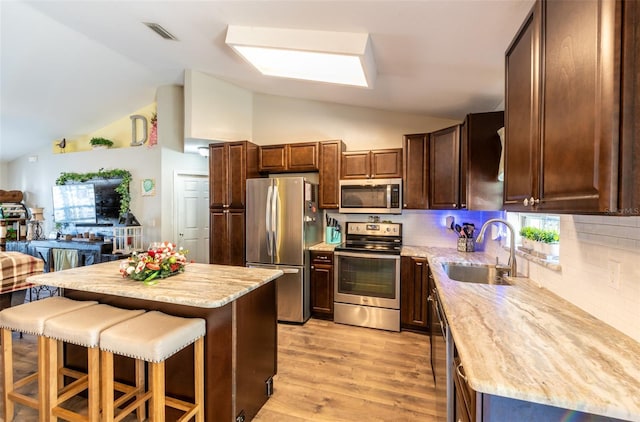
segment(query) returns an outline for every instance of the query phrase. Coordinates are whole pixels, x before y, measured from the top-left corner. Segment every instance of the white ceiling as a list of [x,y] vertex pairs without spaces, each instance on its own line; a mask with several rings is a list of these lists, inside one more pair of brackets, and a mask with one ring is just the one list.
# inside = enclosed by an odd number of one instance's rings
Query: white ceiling
[[[534,0],[319,1],[315,0],[209,1],[22,1],[0,0],[1,37],[0,76],[0,161],[9,161],[50,144],[54,140],[89,133],[154,101],[157,86],[183,83],[184,69],[198,70],[257,92],[462,120],[465,113],[495,110],[502,105],[504,90],[504,53]],[[371,36],[378,74],[374,89],[335,86],[261,76],[224,44],[227,24],[353,32],[368,32]],[[167,42],[140,22],[157,22],[180,40]]]

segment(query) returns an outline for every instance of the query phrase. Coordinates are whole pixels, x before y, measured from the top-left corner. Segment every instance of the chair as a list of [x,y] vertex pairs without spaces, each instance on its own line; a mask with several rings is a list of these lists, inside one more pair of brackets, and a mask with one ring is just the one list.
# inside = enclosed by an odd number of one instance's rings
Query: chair
[[[44,328],[44,335],[47,339],[48,360],[47,364],[48,372],[48,408],[50,420],[55,422],[58,417],[73,421],[98,421],[100,417],[100,388],[99,341],[101,331],[121,322],[143,314],[144,310],[126,310],[104,304],[97,304],[60,315],[46,320]],[[62,349],[63,342],[81,346],[87,348],[87,372],[85,373],[63,367],[58,351]],[[86,416],[62,407],[64,403],[86,389],[88,394],[87,412]],[[63,387],[61,376],[67,376],[76,379],[72,383]]]
[[[0,321],[4,375],[3,379],[4,395],[5,422],[12,421],[14,416],[14,404],[18,403],[38,410],[40,422],[47,420],[47,398],[46,367],[48,351],[44,331],[45,322],[49,319],[66,313],[97,304],[95,301],[77,301],[62,297],[52,297],[42,300],[28,303],[5,309],[0,312]],[[37,336],[37,349],[38,359],[36,372],[20,379],[14,380],[12,337],[12,330],[33,334]],[[36,399],[21,393],[17,390],[35,381],[38,381],[38,391]]]
[[[100,336],[102,389],[103,421],[121,420],[136,407],[149,401],[149,410],[152,422],[165,421],[165,405],[185,412],[180,420],[188,420],[195,416],[196,422],[204,422],[204,348],[205,320],[200,318],[185,318],[168,315],[154,310],[125,321],[103,331]],[[139,361],[149,363],[149,387],[144,395],[138,398],[115,416],[117,405],[114,401],[113,358],[114,354],[131,357]],[[165,396],[165,361],[176,353],[194,342],[194,386],[195,398],[193,403]]]

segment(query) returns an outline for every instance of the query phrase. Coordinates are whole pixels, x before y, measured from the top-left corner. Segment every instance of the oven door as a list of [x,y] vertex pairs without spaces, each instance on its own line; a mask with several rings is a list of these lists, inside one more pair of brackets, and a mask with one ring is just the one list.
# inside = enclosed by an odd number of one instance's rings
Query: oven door
[[400,299],[400,255],[388,255],[377,253],[367,253],[336,251],[334,257],[335,302],[345,303],[392,309],[399,309]]

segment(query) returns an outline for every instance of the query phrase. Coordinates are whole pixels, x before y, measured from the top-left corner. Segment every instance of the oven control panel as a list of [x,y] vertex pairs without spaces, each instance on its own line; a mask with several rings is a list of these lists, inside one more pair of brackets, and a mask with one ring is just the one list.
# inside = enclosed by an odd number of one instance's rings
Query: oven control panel
[[401,236],[402,232],[402,223],[361,223],[347,222],[347,234],[360,235],[387,236]]

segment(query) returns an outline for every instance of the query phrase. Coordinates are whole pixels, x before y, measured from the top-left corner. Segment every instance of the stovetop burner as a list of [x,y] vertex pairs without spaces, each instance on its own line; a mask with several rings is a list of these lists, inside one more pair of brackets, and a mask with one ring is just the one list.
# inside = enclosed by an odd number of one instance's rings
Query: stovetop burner
[[397,255],[401,254],[402,240],[402,225],[399,223],[348,223],[346,224],[345,241],[341,244],[336,246],[335,250],[340,251],[362,252],[373,253],[383,253]]

